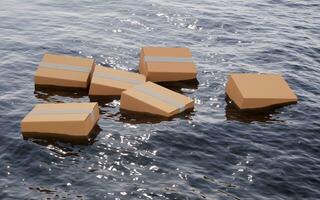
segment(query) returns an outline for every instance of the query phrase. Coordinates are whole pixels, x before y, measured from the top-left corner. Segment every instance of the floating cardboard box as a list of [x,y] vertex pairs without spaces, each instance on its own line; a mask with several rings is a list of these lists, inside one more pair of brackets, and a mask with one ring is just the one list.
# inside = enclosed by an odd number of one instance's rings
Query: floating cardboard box
[[96,124],[99,118],[99,108],[97,103],[60,103],[56,104],[39,104],[35,106],[32,110],[21,122],[21,131],[24,138],[56,139],[73,142],[79,142],[86,141],[90,138],[90,134],[92,130]]
[[41,62],[38,66],[37,70],[35,74],[35,84],[37,87],[42,86],[57,86],[61,87],[82,88],[87,88],[89,84],[91,74],[94,68],[94,60],[85,58],[76,57],[61,55],[45,54]]
[[145,75],[148,81],[157,82],[180,81],[196,79],[197,72],[196,67],[192,59],[192,54],[188,48],[175,48],[153,47],[143,47],[140,54],[140,59],[139,72]]
[[226,88],[226,92],[230,99],[241,109],[250,109],[263,108],[282,105],[293,103],[297,102],[297,97],[288,85],[281,75],[271,74],[231,74],[227,83]]
[[120,108],[124,110],[145,113],[166,117],[170,117],[182,112],[186,110],[192,109],[194,106],[194,101],[188,97],[175,92],[163,87],[151,82],[146,82],[146,83],[135,86],[123,92],[122,91],[120,102]]
[[121,95],[121,92],[132,87],[133,86],[139,84],[144,83],[146,80],[145,76],[137,73],[128,72],[100,66],[96,66],[92,77],[89,91],[89,95],[94,96],[112,96]]

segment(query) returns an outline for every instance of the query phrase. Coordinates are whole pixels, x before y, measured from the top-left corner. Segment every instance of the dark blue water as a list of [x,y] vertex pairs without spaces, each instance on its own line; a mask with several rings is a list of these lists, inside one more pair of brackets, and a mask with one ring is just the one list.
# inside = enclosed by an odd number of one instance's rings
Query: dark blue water
[[[0,199],[220,199],[227,200],[250,199],[320,199],[320,38],[320,2],[316,0],[301,1],[277,0],[248,0],[154,1],[125,1],[81,0],[60,1],[48,0],[1,0],[0,5],[0,123]],[[101,115],[99,126],[101,130],[92,145],[84,146],[55,142],[22,140],[19,123],[36,103],[63,102],[89,102],[90,98],[81,93],[35,91],[33,81],[34,72],[43,54],[47,52],[94,58],[101,65],[137,72],[140,47],[151,46],[190,47],[198,68],[198,85],[182,84],[169,87],[195,99],[195,110],[191,113],[182,115],[170,121],[160,121],[150,118],[128,117],[119,111],[119,99],[100,103]],[[232,72],[248,72],[281,73],[298,95],[300,103],[273,110],[257,113],[242,113],[233,108],[226,100],[224,91],[227,75]]]

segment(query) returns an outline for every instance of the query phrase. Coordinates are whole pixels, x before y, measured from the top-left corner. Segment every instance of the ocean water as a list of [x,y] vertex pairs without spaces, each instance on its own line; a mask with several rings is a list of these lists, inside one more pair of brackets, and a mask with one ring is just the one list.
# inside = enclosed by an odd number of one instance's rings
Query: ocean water
[[[320,2],[316,0],[222,0],[176,1],[162,0],[138,1],[122,0],[114,1],[92,0],[1,0],[0,5],[0,194],[0,199],[188,199],[219,199],[228,200],[251,199],[320,199],[320,21]],[[127,116],[119,111],[119,99],[113,99],[100,103],[101,115],[99,132],[93,144],[85,146],[58,142],[23,140],[20,131],[19,123],[36,103],[69,102],[90,102],[89,97],[85,93],[61,91],[35,91],[33,77],[36,67],[45,52],[94,58],[98,64],[124,70],[137,71],[141,46],[190,47],[198,69],[198,84],[170,84],[166,86],[194,99],[196,104],[193,112],[183,114],[171,120],[163,121],[147,117]],[[281,73],[298,96],[298,104],[258,113],[242,113],[235,109],[225,98],[224,90],[227,77],[230,72]]]

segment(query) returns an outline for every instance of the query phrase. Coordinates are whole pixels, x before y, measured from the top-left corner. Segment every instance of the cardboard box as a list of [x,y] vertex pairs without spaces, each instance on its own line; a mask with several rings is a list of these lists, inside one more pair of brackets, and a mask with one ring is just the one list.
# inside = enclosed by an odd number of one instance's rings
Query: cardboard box
[[56,139],[64,141],[73,142],[81,142],[86,141],[90,138],[90,134],[92,130],[96,124],[99,118],[99,108],[97,103],[58,103],[56,104],[39,104],[35,106],[32,110],[21,122],[21,131],[24,138]]
[[226,88],[226,92],[230,99],[241,109],[252,109],[263,108],[282,105],[293,103],[297,102],[297,97],[288,85],[281,75],[273,74],[231,74],[227,83]]
[[157,82],[180,81],[196,79],[197,72],[196,67],[192,59],[192,54],[188,48],[175,48],[153,47],[143,47],[141,51],[140,56],[139,72],[145,75],[148,81]]
[[37,87],[42,86],[57,86],[61,87],[82,88],[88,88],[89,84],[94,67],[94,60],[85,58],[62,55],[45,54],[41,62],[40,62],[36,71],[34,80]]
[[112,96],[121,95],[121,92],[132,87],[133,86],[139,84],[144,83],[146,80],[145,76],[140,74],[131,72],[123,71],[105,67],[100,66],[96,66],[92,77],[89,91],[89,95],[94,96]]
[[139,85],[133,87],[123,92],[122,91],[120,102],[120,108],[127,111],[132,111],[136,112],[145,113],[166,117],[170,117],[180,113],[186,110],[192,109],[194,106],[194,101],[188,97],[170,90],[151,82],[146,82],[146,83]]

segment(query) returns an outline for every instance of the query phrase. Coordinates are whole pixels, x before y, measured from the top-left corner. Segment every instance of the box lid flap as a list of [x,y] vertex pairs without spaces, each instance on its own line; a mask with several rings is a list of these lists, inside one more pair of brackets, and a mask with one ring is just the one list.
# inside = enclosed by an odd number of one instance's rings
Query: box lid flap
[[139,85],[135,86],[132,88],[124,92],[148,104],[156,107],[168,113],[170,113],[174,112],[178,110],[181,112],[185,110],[186,109],[186,105],[193,101],[190,98],[170,90],[154,83],[150,82],[146,82],[146,83]]
[[96,66],[95,70],[93,74],[92,83],[103,85],[112,86],[118,88],[125,89],[131,87],[131,86],[143,83],[146,79],[144,75],[139,74],[131,72],[123,71],[105,67],[100,66]]
[[93,66],[94,60],[92,59],[83,58],[63,55],[45,54],[42,60],[39,64],[36,72],[36,76],[40,76],[44,77],[61,79],[76,80],[86,80],[89,76]]
[[296,96],[282,76],[277,74],[231,74],[230,76],[234,81],[236,85],[241,93],[242,97],[246,99],[293,99],[297,98]]
[[150,72],[151,73],[161,73],[161,72],[165,73],[196,74],[196,67],[193,61],[191,51],[187,48],[178,48],[156,47],[145,47],[141,50],[143,50],[143,61],[146,65],[148,76]]
[[23,120],[23,122],[40,122],[61,121],[82,121],[86,119],[93,113],[93,110],[97,103],[58,103],[56,104],[39,104],[35,106],[32,110]]

